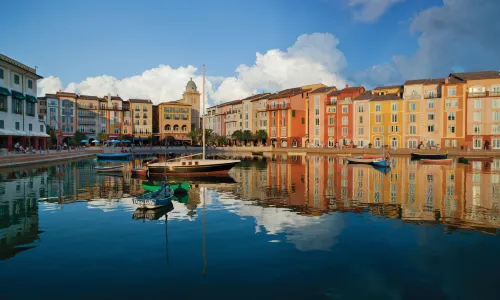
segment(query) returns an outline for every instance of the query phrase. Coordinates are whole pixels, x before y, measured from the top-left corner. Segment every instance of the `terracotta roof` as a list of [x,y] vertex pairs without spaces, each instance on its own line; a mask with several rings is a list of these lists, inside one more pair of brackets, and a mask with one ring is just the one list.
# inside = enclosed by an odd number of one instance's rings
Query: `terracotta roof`
[[152,101],[148,99],[129,99],[129,102],[132,103],[147,103],[152,104]]
[[111,96],[111,100],[116,100],[123,101],[123,99],[121,97],[117,96]]
[[56,94],[57,97],[62,96],[71,97],[76,98],[78,96],[74,93],[70,93],[66,92],[58,91]]
[[55,94],[45,94],[45,97],[48,98],[57,98],[57,95]]
[[98,100],[101,102],[106,102],[109,101],[105,98],[102,98],[98,97]]
[[373,96],[372,91],[366,91],[364,92],[354,99],[355,100],[368,100],[372,99]]
[[329,92],[333,89],[337,89],[336,88],[335,86],[330,86],[332,87],[321,87],[314,90],[309,93],[311,94],[322,93]]
[[434,79],[430,78],[431,79],[422,79],[412,80],[408,80],[403,84],[405,85],[422,84],[426,85],[433,84],[440,84],[444,83],[445,79],[446,78],[438,78]]
[[258,94],[250,96],[246,98],[240,100],[249,100],[254,101],[259,100],[268,96],[272,94],[270,93],[260,93],[262,94]]
[[306,92],[310,91],[312,89],[293,88],[289,89],[287,89],[279,92],[270,96],[268,99],[278,99],[283,98],[290,97]]
[[373,89],[376,90],[391,89],[396,88],[400,88],[403,86],[399,84],[399,85],[383,86],[379,86]]
[[168,105],[185,106],[190,106],[192,105],[180,102],[180,100],[176,100],[174,101],[162,102],[158,104],[158,106],[163,105]]
[[388,93],[390,94],[382,95],[373,94],[371,99],[369,100],[372,101],[377,101],[394,100],[402,100],[401,96],[396,93]]
[[474,80],[489,79],[493,79],[500,78],[500,72],[498,71],[491,70],[489,71],[467,72],[457,73],[451,73],[450,76],[454,76],[460,79],[465,80]]
[[97,100],[100,99],[96,96],[83,95],[79,95],[78,98],[84,100]]

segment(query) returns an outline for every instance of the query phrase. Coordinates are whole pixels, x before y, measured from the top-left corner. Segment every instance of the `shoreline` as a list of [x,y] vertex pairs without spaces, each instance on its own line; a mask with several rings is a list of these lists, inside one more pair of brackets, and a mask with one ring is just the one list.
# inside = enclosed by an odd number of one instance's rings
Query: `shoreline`
[[[27,160],[21,160],[13,161],[5,160],[7,161],[0,160],[0,171],[3,171],[5,169],[11,169],[16,167],[34,165],[41,165],[43,164],[63,161],[84,159],[87,158],[95,157],[96,153],[93,151],[85,153],[79,152],[71,153],[71,155],[67,155],[61,156],[60,153],[52,154],[27,154],[26,157]],[[19,154],[19,156],[10,156],[14,158],[22,157],[23,154]]]
[[[366,148],[362,149],[350,148],[339,149],[331,148],[276,148],[272,149],[269,147],[218,147],[216,151],[232,153],[247,153],[258,152],[282,154],[285,153],[291,155],[301,155],[305,154],[310,155],[352,155],[375,154],[381,155],[384,151],[381,149],[373,149]],[[397,156],[408,156],[412,153],[439,154],[447,154],[452,157],[496,157],[500,158],[500,150],[493,151],[477,150],[465,151],[467,150],[459,150],[411,149],[398,149],[394,150],[390,149],[386,149],[385,154]]]

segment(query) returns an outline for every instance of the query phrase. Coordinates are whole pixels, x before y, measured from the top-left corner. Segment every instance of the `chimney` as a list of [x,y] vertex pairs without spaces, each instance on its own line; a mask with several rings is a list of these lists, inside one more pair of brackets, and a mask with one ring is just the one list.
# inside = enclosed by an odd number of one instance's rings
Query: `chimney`
[[108,101],[111,101],[111,95],[109,92],[107,96],[108,97]]
[[445,84],[449,84],[449,77],[448,77],[446,78],[445,79]]
[[345,87],[347,89],[349,87],[347,83]]

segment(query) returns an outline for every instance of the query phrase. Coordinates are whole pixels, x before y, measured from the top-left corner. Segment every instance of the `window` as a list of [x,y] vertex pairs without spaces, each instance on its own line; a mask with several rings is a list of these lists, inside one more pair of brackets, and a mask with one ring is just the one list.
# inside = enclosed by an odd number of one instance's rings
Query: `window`
[[319,95],[315,95],[314,99],[316,107],[317,106],[321,105],[320,104],[320,97]]
[[409,110],[411,111],[415,111],[416,109],[416,103],[410,103],[409,106]]
[[428,125],[428,132],[430,133],[434,132],[434,125]]
[[448,87],[448,95],[451,96],[456,96],[456,87]]
[[428,98],[435,98],[435,92],[434,91],[430,91],[428,94]]
[[398,115],[396,114],[392,114],[391,117],[392,122],[395,123],[393,122],[398,122]]
[[431,121],[435,120],[435,116],[434,113],[429,113],[428,116],[428,120]]
[[305,118],[302,118],[301,121],[302,124],[305,124]]
[[382,133],[384,132],[384,126],[379,126],[379,132]]
[[481,133],[481,125],[474,125],[473,128],[474,133]]
[[329,127],[328,130],[328,135],[330,136],[334,136],[334,128],[333,127]]
[[320,121],[319,118],[316,118],[315,121],[315,125],[318,126],[320,125]]
[[275,117],[276,116],[276,112],[274,110],[272,113],[272,117]]
[[393,111],[397,111],[398,107],[397,103],[393,102],[391,105],[392,112]]
[[382,115],[378,114],[375,116],[375,122],[377,123],[381,123],[382,121]]
[[448,120],[453,121],[455,121],[456,115],[455,117],[455,112],[448,112]]
[[373,126],[372,131],[373,133],[377,133],[378,131],[378,126]]
[[119,128],[115,128],[114,131],[115,134],[119,134]]
[[500,134],[500,124],[493,124],[492,127],[492,133],[495,134]]
[[342,134],[343,136],[347,136],[348,134],[348,128],[347,127],[343,127],[342,130]]
[[27,102],[26,105],[26,114],[29,116],[35,116],[35,103]]
[[412,125],[409,127],[409,133],[412,134],[416,134],[416,126]]
[[445,140],[445,147],[450,147],[450,140]]
[[363,116],[360,116],[359,119],[359,123],[362,124],[363,122]]
[[481,122],[482,116],[481,112],[473,112],[473,121],[476,122]]
[[433,109],[435,108],[435,104],[434,100],[429,100],[431,101],[428,101],[427,105],[428,109]]
[[455,126],[450,126],[452,125],[448,126],[448,133],[455,133]]
[[282,119],[282,126],[286,126],[286,119]]
[[317,108],[315,110],[315,115],[318,116],[320,115],[320,110],[321,109]]
[[15,122],[15,130],[20,130],[20,122]]
[[0,129],[4,129],[4,120],[0,120]]
[[8,112],[7,111],[7,97],[3,95],[0,95],[0,111]]
[[20,83],[20,76],[18,74],[14,74],[14,84],[19,85]]
[[358,104],[358,112],[365,112],[365,109],[364,104],[360,104],[359,106]]
[[500,149],[500,139],[492,139],[492,148],[495,149]]
[[500,112],[498,111],[496,111],[492,113],[492,120],[495,121],[500,121]]
[[364,135],[364,127],[359,127],[358,130],[358,135],[362,135],[360,136]]
[[0,70],[0,79],[4,79],[4,71],[1,67]]
[[334,117],[332,116],[329,117],[328,125],[333,126],[334,124]]
[[33,81],[30,79],[28,79],[28,89],[33,89]]
[[12,98],[12,107],[13,111],[12,112],[16,114],[22,114],[23,112],[23,104],[22,100],[16,99],[17,98]]
[[474,109],[480,109],[484,108],[482,106],[482,99],[474,99]]
[[333,147],[334,145],[334,141],[331,137],[328,141],[328,147]]
[[[286,110],[282,110],[282,117],[286,117],[286,113],[287,111]],[[240,117],[241,119],[241,114]]]
[[381,105],[380,104],[376,104],[375,106],[375,110],[376,112],[380,112],[381,110]]
[[292,117],[295,117],[296,113],[296,111],[294,110],[292,110]]
[[411,114],[409,117],[411,123],[415,123],[416,121],[416,115],[415,114]]
[[342,125],[348,125],[348,117],[342,117]]
[[343,105],[342,108],[342,112],[343,114],[348,113],[348,106],[347,105]]

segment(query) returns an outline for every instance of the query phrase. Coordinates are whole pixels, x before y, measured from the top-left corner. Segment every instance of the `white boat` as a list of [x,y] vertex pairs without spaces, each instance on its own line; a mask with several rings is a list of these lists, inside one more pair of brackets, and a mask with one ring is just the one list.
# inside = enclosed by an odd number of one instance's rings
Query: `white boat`
[[117,165],[113,166],[97,166],[95,167],[96,171],[101,172],[111,172],[120,171],[122,170],[124,166],[122,165]]
[[382,160],[384,159],[377,159],[369,158],[371,159],[359,158],[345,158],[349,163],[356,164],[371,164],[375,162],[377,162]]

